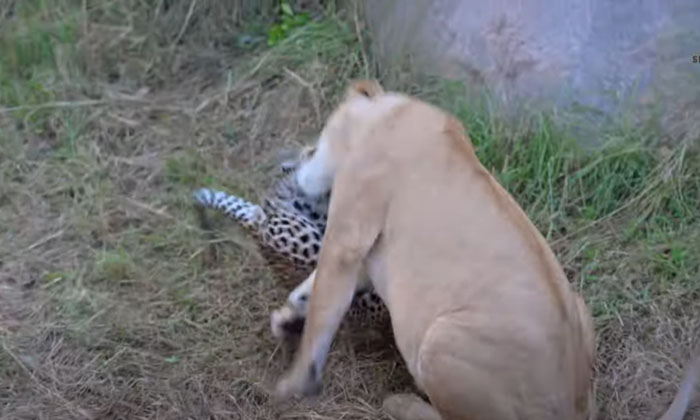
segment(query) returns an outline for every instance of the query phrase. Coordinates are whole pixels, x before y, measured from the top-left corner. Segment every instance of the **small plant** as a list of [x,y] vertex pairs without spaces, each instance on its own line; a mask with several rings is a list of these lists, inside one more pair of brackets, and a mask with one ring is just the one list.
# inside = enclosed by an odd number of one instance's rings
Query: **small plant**
[[268,38],[267,42],[268,46],[274,46],[289,36],[290,32],[297,28],[304,26],[311,20],[311,16],[309,12],[295,13],[289,3],[283,0],[280,4],[280,21],[272,26],[268,31]]
[[131,258],[123,249],[119,251],[103,251],[99,256],[96,262],[97,277],[102,280],[118,282],[131,278],[134,275],[136,266]]

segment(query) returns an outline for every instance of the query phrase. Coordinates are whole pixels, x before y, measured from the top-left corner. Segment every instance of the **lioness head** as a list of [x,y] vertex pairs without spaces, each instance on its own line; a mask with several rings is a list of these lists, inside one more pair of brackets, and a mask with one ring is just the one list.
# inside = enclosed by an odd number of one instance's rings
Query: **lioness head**
[[353,123],[357,123],[355,116],[362,113],[372,103],[373,99],[384,92],[378,82],[371,80],[359,80],[351,82],[346,91],[344,99],[331,115],[321,133],[317,145],[312,151],[312,155],[302,163],[297,172],[297,182],[302,191],[309,196],[315,197],[329,192],[331,188],[341,158],[350,146],[354,127]]
[[301,165],[309,160],[314,154],[316,149],[316,144],[312,145],[306,145],[301,148],[293,157],[281,163],[281,169],[283,173],[289,174],[297,170]]

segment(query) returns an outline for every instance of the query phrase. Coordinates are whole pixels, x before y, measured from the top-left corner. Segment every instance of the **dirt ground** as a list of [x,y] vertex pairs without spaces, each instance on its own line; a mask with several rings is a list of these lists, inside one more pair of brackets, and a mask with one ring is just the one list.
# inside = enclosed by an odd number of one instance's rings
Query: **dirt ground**
[[[217,217],[213,234],[199,228],[190,193],[199,186],[215,186],[257,201],[286,153],[313,139],[349,77],[376,72],[368,52],[357,39],[363,35],[357,16],[332,10],[272,49],[255,38],[265,35],[236,6],[210,1],[164,1],[154,6],[138,1],[106,1],[90,7],[79,1],[54,3],[31,0],[27,9],[0,9],[10,31],[0,32],[7,57],[0,71],[0,217],[0,419],[382,419],[381,400],[390,392],[411,390],[411,381],[391,341],[380,332],[343,328],[334,345],[325,374],[325,387],[321,397],[282,407],[271,405],[269,391],[290,361],[291,351],[270,336],[269,313],[284,302],[290,286],[279,284],[264,265],[251,240],[230,221]],[[700,227],[697,216],[700,166],[689,148],[649,154],[626,175],[620,171],[619,185],[633,191],[604,214],[580,219],[553,211],[528,195],[537,184],[522,165],[522,181],[507,179],[552,244],[573,283],[581,289],[594,310],[599,337],[598,394],[601,420],[653,418],[668,405],[700,332],[700,291],[697,251],[700,247]],[[433,99],[434,92],[400,74],[386,83]],[[493,152],[484,140],[500,133],[469,122],[485,159]],[[628,164],[601,153],[579,169],[590,172],[591,162],[614,161],[611,171]],[[658,220],[675,197],[681,197],[677,218]],[[641,220],[646,228],[641,236],[629,233],[630,219]],[[695,402],[687,419],[700,419],[700,405]],[[589,202],[571,201],[579,207],[596,205],[592,195]],[[505,178],[507,163],[495,167]],[[593,195],[603,181],[591,182]]]

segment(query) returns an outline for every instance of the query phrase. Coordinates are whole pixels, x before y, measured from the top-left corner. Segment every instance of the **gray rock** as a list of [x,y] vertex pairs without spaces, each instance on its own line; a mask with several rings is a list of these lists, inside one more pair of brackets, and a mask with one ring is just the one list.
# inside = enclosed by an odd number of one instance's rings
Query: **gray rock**
[[378,57],[383,65],[394,65],[397,60],[410,56],[413,68],[423,73],[462,79],[471,85],[487,88],[505,107],[539,106],[564,108],[572,112],[565,113],[586,126],[622,114],[646,118],[655,115],[665,131],[679,138],[700,138],[700,63],[693,63],[693,56],[700,55],[700,0],[372,0],[365,0],[365,12]]

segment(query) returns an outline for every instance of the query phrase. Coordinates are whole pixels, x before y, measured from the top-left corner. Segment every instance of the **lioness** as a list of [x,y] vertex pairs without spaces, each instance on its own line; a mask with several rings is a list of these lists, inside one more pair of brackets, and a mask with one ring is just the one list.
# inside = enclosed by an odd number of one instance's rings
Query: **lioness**
[[[332,190],[328,221],[300,348],[290,371],[276,386],[279,399],[316,392],[331,341],[352,299],[357,282],[366,274],[389,309],[396,343],[418,387],[426,393],[433,406],[409,395],[386,398],[384,408],[397,419],[514,419],[561,420],[589,419],[594,416],[593,368],[596,348],[592,320],[582,299],[571,288],[551,249],[520,207],[479,162],[461,124],[454,117],[427,103],[398,93],[385,92],[375,81],[356,81],[348,88],[345,99],[330,117],[321,134],[315,154],[298,169],[297,182],[308,195],[320,195]],[[700,359],[694,364],[664,420],[682,419],[700,369]]]

